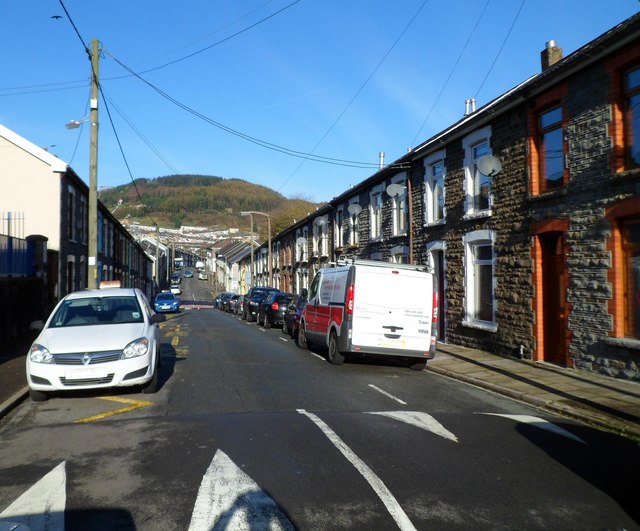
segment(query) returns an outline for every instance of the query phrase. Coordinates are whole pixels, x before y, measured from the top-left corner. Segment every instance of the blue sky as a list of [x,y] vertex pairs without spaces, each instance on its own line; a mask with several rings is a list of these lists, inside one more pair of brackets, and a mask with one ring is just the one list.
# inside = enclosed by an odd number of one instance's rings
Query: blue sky
[[[67,131],[65,123],[88,116],[90,64],[81,42],[101,41],[100,80],[107,104],[100,100],[99,187],[127,184],[133,178],[150,178],[177,173],[195,173],[242,179],[269,187],[288,196],[326,202],[376,172],[379,151],[385,151],[387,164],[462,117],[466,99],[475,97],[478,108],[540,70],[540,53],[548,40],[555,40],[566,56],[637,12],[639,0],[244,0],[112,0],[106,1],[62,0],[78,32],[67,17],[59,0],[4,0],[0,6],[0,123],[69,163],[84,180],[88,181],[89,127]],[[123,158],[107,113],[108,106],[127,164]],[[296,157],[292,153],[314,155],[327,163]],[[357,161],[356,167],[335,161]]]

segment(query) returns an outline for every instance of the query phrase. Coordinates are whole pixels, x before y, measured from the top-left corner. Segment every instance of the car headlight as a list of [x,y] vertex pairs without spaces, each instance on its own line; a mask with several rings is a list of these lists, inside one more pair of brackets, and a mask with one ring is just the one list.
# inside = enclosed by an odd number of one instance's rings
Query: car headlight
[[149,341],[146,337],[142,337],[131,342],[123,349],[122,359],[126,359],[131,358],[142,356],[148,353],[149,349]]
[[39,344],[34,343],[31,347],[29,353],[29,357],[30,361],[37,363],[45,363],[49,364],[54,363],[54,358],[47,348]]

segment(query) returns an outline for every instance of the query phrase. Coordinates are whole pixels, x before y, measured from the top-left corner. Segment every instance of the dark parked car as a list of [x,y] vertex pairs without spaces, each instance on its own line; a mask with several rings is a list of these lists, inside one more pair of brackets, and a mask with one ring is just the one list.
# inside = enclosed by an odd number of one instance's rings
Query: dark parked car
[[235,312],[235,308],[242,296],[238,294],[234,294],[226,301],[225,306],[225,311],[229,313],[233,313]]
[[235,294],[230,292],[226,292],[221,295],[219,304],[218,308],[223,311],[228,311],[228,306],[229,302],[231,299]]
[[284,312],[282,328],[283,333],[290,335],[293,339],[297,338],[298,332],[299,331],[300,317],[307,301],[306,297],[307,295],[307,291],[303,289],[303,294],[294,296],[291,302],[287,307]]
[[271,293],[280,291],[276,288],[258,286],[260,287],[252,287],[245,295],[243,301],[243,308],[242,319],[249,321],[253,321],[257,316],[260,304],[265,297]]
[[294,294],[281,292],[272,292],[264,298],[259,307],[257,318],[257,322],[267,328],[271,328],[272,325],[282,323],[285,309],[291,302]]

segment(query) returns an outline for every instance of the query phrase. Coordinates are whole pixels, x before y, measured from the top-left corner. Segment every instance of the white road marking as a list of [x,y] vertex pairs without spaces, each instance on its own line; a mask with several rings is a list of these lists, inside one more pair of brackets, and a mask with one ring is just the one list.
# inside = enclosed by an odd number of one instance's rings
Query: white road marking
[[414,530],[416,529],[391,492],[377,475],[373,472],[369,466],[352,451],[328,425],[317,416],[302,409],[297,412],[306,416],[314,422],[343,455],[361,474],[364,478],[371,486],[401,530]]
[[586,442],[563,428],[542,418],[528,415],[515,415],[491,413],[477,413],[480,414],[502,417],[531,425],[536,427],[568,438],[584,444],[588,444]]
[[281,337],[279,337],[279,339],[285,342],[289,342],[288,341],[286,338]]
[[292,531],[295,529],[286,516],[269,496],[223,452],[218,450],[204,476],[199,489],[188,531],[208,531],[212,529],[231,529],[239,531],[246,531],[261,529],[273,531],[282,530]]
[[19,523],[33,530],[64,531],[64,515],[66,504],[66,468],[64,460],[46,475],[26,491],[0,514],[0,529],[4,528],[3,523],[12,522]]
[[448,430],[432,416],[426,413],[417,411],[393,411],[389,412],[369,412],[369,414],[378,415],[388,417],[417,427],[433,433],[454,442],[459,442],[458,437]]
[[407,403],[391,394],[372,384],[369,384],[369,387],[390,398],[394,400],[403,405],[406,405]]

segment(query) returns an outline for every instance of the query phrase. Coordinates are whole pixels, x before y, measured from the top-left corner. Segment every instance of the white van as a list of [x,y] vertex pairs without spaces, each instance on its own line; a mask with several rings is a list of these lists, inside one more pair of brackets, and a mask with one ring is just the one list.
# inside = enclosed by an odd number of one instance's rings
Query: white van
[[313,343],[328,347],[328,360],[334,364],[341,364],[350,353],[380,354],[408,358],[410,367],[416,370],[423,370],[427,361],[435,356],[437,328],[437,288],[434,275],[421,266],[364,260],[351,260],[347,264],[319,270],[309,289],[307,303],[301,316],[298,343],[301,348],[308,348]]

